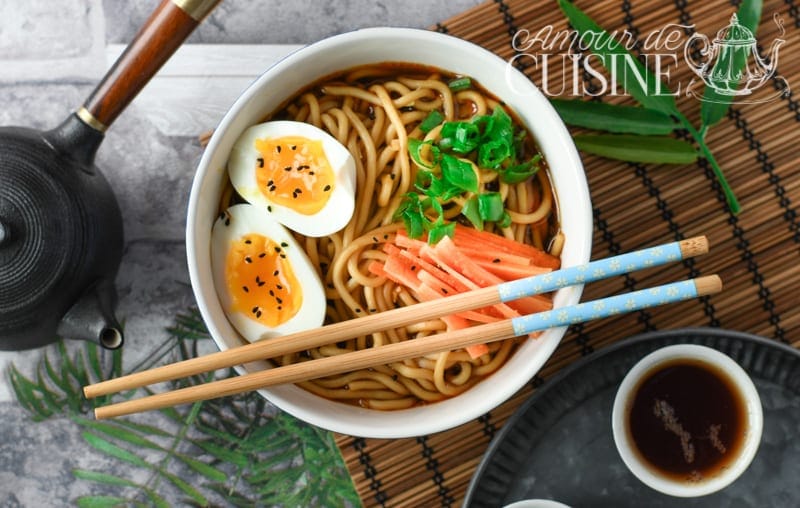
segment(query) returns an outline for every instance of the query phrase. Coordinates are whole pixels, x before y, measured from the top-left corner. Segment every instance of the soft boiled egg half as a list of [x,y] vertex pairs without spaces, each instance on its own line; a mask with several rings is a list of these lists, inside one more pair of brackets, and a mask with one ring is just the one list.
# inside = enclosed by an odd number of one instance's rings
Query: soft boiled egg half
[[219,216],[212,229],[211,256],[216,289],[223,309],[230,322],[243,337],[251,342],[320,326],[324,321],[326,304],[323,286],[309,259],[289,231],[271,218],[264,209],[248,204],[237,204],[229,208]]
[[355,198],[356,173],[355,162],[349,151],[333,137],[326,132],[310,124],[291,121],[271,121],[250,127],[242,134],[233,147],[228,163],[228,171],[233,186],[245,200],[268,211],[278,222],[303,235],[314,237],[327,236],[345,227],[353,215]]

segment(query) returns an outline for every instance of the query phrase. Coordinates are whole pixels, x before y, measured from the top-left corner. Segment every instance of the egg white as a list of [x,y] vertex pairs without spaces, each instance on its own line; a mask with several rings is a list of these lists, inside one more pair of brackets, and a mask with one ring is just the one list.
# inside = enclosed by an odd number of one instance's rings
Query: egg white
[[[354,159],[348,150],[333,137],[326,132],[310,124],[291,121],[272,121],[249,127],[237,140],[232,149],[228,162],[228,170],[231,181],[237,192],[250,203],[269,210],[276,220],[292,230],[310,237],[320,237],[330,235],[344,228],[352,217],[355,206],[356,169]],[[287,136],[299,136],[313,140],[321,140],[323,148],[335,176],[333,189],[327,203],[320,211],[312,215],[302,214],[289,207],[274,203],[258,188],[255,168],[261,155],[255,145],[256,139],[274,138]]]
[[[223,309],[230,322],[242,336],[250,342],[292,333],[320,326],[325,318],[326,302],[323,286],[308,257],[289,232],[281,225],[273,220],[265,210],[249,204],[238,204],[231,207],[214,222],[211,238],[211,259],[215,286]],[[226,279],[226,261],[231,244],[247,234],[259,234],[271,239],[275,243],[289,245],[283,248],[295,276],[302,289],[302,301],[300,309],[292,318],[276,327],[269,327],[253,319],[246,313],[233,310],[233,298],[229,291]]]

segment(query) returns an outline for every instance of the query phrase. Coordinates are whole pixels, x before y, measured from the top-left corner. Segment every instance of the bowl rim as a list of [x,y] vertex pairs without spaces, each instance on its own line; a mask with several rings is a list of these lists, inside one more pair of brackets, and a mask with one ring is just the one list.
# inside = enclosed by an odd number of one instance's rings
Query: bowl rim
[[[584,229],[566,238],[571,257],[564,267],[588,262],[591,252],[593,224],[589,191],[582,163],[568,130],[549,102],[532,81],[497,55],[471,42],[449,35],[423,29],[390,27],[372,27],[347,32],[326,38],[293,51],[267,69],[245,89],[225,114],[213,134],[200,160],[192,183],[188,206],[186,232],[187,259],[191,285],[200,312],[215,343],[222,350],[230,347],[225,338],[227,332],[219,327],[216,320],[221,312],[213,286],[208,286],[209,277],[201,268],[197,258],[202,245],[197,244],[198,233],[205,218],[198,215],[198,208],[204,198],[204,188],[213,172],[220,171],[213,163],[218,151],[246,107],[259,96],[274,77],[290,71],[292,67],[319,54],[366,43],[406,40],[418,40],[456,51],[505,70],[505,79],[510,79],[530,93],[537,106],[537,120],[547,124],[547,150],[542,144],[542,135],[537,135],[537,141],[549,162],[554,159],[565,161],[559,165],[572,168],[560,178],[569,179],[571,195],[569,205],[575,226]],[[566,331],[566,326],[548,331],[534,343],[530,341],[518,349],[495,376],[505,369],[504,376],[511,377],[503,384],[494,384],[491,397],[472,397],[471,404],[466,408],[452,402],[475,390],[479,384],[457,397],[427,405],[396,411],[374,411],[327,400],[293,385],[272,387],[258,391],[277,407],[303,420],[332,431],[354,436],[377,438],[404,438],[431,434],[449,429],[475,419],[493,409],[512,396],[530,380],[552,354]],[[578,303],[584,286],[574,286],[560,290],[557,296],[559,306]],[[236,371],[241,374],[265,368],[268,364],[262,363],[236,367]],[[324,410],[312,409],[304,402],[323,405]],[[311,81],[303,82],[283,99],[287,98]],[[393,420],[403,420],[403,425],[381,424]],[[211,296],[203,294],[203,288],[211,292]],[[514,110],[525,121],[518,107]],[[383,61],[400,61],[386,57]],[[537,130],[526,124],[530,132]],[[446,70],[452,70],[443,65],[437,65]],[[351,67],[365,64],[355,62]],[[449,410],[458,405],[458,411]]]

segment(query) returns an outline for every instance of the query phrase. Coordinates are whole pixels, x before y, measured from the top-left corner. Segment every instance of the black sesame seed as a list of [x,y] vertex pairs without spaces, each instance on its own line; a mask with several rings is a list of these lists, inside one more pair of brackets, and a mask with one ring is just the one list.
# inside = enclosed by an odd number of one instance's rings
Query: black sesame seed
[[249,239],[247,239],[243,242],[246,244],[252,244],[252,241]]
[[370,311],[368,312],[372,313],[377,312],[377,309],[376,308],[372,308],[368,310]]
[[278,310],[282,310],[282,306],[278,306],[277,309]]
[[258,158],[257,160],[259,169],[264,167],[264,159],[262,158]]
[[330,191],[331,187],[330,185],[326,185],[323,190],[324,191],[326,191],[324,192]]
[[266,253],[262,252],[258,257],[261,258],[265,257]]
[[283,168],[284,170],[284,171],[288,172],[292,170],[292,167],[291,166],[287,166]]
[[314,171],[310,171],[309,174],[310,175],[315,175],[315,172]]
[[271,178],[269,181],[268,179],[267,186],[270,187],[274,185],[274,182]]
[[357,313],[361,313],[361,309],[360,308],[356,308],[355,311]]
[[257,306],[252,308],[252,312],[255,313],[259,311],[259,307]]
[[491,261],[494,263],[499,263],[502,261],[498,258],[496,258]]
[[384,234],[383,238],[385,239],[383,240],[387,240],[389,239],[389,235],[388,234]]
[[277,145],[276,148],[277,153],[281,153],[281,146],[279,145]]
[[279,274],[279,270],[275,270],[273,273],[273,276],[278,276]]
[[245,260],[246,263],[252,263],[252,259],[248,256],[246,256],[244,260]]
[[373,236],[372,238],[374,243],[378,243],[379,241],[377,237]]
[[292,151],[296,150],[297,146],[296,148],[296,145],[291,145],[290,147]]
[[272,212],[272,209],[270,205],[267,206],[267,211],[270,212]]
[[269,295],[274,297],[275,295],[274,291],[273,290],[269,290]]
[[287,247],[289,246],[287,242],[281,242],[280,246],[281,245],[283,247]]
[[444,294],[448,294],[448,293],[447,289],[443,288],[441,288],[441,289]]
[[276,299],[277,303],[282,304],[283,302],[283,301],[280,297],[276,297]]
[[301,165],[297,168],[299,172],[300,171],[304,169],[310,169],[310,166],[308,165]]
[[225,221],[225,226],[229,226],[230,224],[230,218],[227,218]]
[[284,254],[280,254],[280,258],[285,259],[286,259],[286,255]]
[[293,192],[299,194],[303,193],[301,192],[303,191],[299,188],[295,188]]
[[417,269],[416,265],[413,265],[410,267],[411,271],[415,271]]
[[279,284],[276,284],[276,289],[281,290],[283,289],[283,286]]
[[243,286],[242,288],[244,292],[249,292],[249,290],[247,286]]
[[281,252],[281,248],[277,246],[274,247],[275,252],[279,253]]
[[391,175],[390,173],[390,178],[391,180],[395,180],[396,178],[396,176],[393,172]]
[[260,310],[256,313],[256,317],[259,318],[261,317],[262,313]]

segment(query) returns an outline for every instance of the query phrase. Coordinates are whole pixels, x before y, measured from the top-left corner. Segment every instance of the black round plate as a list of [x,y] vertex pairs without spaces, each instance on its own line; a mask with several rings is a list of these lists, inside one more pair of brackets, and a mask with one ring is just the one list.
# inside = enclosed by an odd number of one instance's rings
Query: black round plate
[[[800,351],[772,340],[749,334],[712,328],[694,328],[647,333],[626,339],[590,355],[561,371],[542,386],[516,411],[491,443],[468,488],[464,505],[468,507],[498,507],[521,499],[540,498],[556,500],[572,507],[667,507],[671,506],[748,507],[771,507],[800,506]],[[730,486],[712,495],[689,499],[670,497],[648,488],[628,471],[616,451],[611,431],[611,411],[617,388],[627,372],[639,359],[658,348],[677,343],[701,344],[721,351],[736,360],[751,376],[759,392],[764,413],[764,427],[760,447],[748,470]]]

